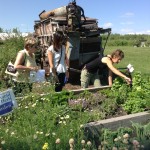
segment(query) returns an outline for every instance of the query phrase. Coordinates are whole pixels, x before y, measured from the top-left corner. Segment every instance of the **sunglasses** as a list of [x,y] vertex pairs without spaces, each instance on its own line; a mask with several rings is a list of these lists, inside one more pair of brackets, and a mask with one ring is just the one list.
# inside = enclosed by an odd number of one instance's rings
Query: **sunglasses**
[[31,48],[36,48],[37,50],[38,46],[36,45],[32,45]]

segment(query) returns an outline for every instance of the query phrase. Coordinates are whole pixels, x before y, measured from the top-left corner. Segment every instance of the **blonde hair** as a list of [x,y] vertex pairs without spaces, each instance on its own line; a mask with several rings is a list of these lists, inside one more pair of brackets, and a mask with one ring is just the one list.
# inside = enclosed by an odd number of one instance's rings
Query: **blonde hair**
[[38,41],[33,37],[28,37],[24,39],[24,46],[27,50],[29,46],[37,45],[38,43]]

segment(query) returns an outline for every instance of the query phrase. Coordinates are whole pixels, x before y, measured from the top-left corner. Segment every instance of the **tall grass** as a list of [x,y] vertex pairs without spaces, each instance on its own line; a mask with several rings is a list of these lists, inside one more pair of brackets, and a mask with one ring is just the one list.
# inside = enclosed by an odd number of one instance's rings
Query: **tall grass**
[[3,77],[4,76],[4,72],[9,61],[12,60],[14,61],[16,57],[18,51],[23,49],[23,37],[15,37],[8,39],[3,42],[4,43],[0,45],[0,77]]

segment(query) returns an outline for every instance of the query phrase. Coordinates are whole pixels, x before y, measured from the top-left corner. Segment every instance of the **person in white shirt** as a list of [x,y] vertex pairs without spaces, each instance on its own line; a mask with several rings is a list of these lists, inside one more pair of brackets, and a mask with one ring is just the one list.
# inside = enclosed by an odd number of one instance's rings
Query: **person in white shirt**
[[66,76],[68,79],[68,75],[66,67],[67,66],[66,63],[67,63],[66,58],[66,52],[65,45],[63,45],[64,36],[62,31],[56,31],[53,36],[53,44],[49,47],[47,51],[48,57],[50,68],[50,74],[54,77],[55,83],[55,91],[57,92],[62,91],[62,89],[65,84],[65,81],[64,83]]

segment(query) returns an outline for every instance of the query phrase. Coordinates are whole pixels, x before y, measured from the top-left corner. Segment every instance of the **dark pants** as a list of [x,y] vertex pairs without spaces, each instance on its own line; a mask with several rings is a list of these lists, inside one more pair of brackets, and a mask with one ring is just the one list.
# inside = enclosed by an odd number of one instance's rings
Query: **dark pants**
[[59,83],[56,83],[55,86],[55,91],[58,92],[62,91],[62,89],[65,84],[65,73],[61,73],[57,75],[59,80]]
[[25,83],[13,81],[13,90],[16,97],[18,93],[20,93],[24,94],[32,91],[32,83]]

